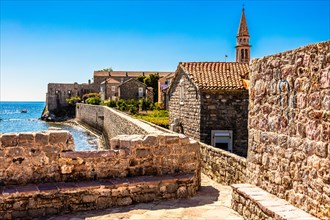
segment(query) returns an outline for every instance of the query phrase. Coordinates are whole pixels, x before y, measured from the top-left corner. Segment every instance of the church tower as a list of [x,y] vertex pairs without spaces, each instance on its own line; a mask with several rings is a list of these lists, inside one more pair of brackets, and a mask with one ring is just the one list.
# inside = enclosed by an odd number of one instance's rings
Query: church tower
[[243,6],[240,22],[240,23],[237,36],[236,35],[237,40],[236,45],[236,62],[241,63],[249,63],[250,59],[250,49],[251,45],[249,45],[249,40],[250,38],[247,25],[244,11],[245,11]]

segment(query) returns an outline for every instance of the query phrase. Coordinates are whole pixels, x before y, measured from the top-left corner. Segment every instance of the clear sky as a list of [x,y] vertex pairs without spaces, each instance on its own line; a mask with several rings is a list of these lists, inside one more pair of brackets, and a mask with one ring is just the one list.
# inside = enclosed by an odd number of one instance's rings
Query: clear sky
[[115,70],[160,71],[175,71],[179,61],[224,61],[225,54],[229,55],[227,61],[235,61],[235,42],[243,3],[245,3],[245,11],[252,44],[251,56],[255,58],[296,48],[305,45],[330,39],[330,7],[329,0],[253,1],[211,1],[176,1],[172,0],[118,1],[68,1],[60,0],[36,1],[0,0],[1,4],[1,86],[0,101],[25,101],[44,100],[48,82],[69,83],[77,82],[81,83],[86,82],[93,77],[93,71],[110,67]]

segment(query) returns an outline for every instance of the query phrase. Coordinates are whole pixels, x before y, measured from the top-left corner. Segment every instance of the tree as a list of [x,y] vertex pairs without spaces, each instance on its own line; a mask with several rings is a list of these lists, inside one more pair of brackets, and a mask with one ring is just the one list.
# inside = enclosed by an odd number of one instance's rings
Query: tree
[[113,70],[111,67],[109,68],[102,69],[102,71],[112,72]]
[[148,76],[139,76],[137,79],[142,82],[145,83],[148,87],[152,87],[153,89],[153,100],[154,98],[153,102],[157,102],[158,94],[158,84],[159,76],[155,74],[151,74]]

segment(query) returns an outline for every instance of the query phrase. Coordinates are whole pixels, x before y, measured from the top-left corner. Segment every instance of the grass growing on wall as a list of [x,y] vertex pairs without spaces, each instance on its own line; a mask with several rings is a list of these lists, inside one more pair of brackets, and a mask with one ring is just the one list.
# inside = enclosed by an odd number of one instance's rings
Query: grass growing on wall
[[157,125],[165,128],[169,128],[169,114],[167,110],[155,110],[151,111],[148,111],[140,112],[137,114],[132,115],[136,118],[144,120]]

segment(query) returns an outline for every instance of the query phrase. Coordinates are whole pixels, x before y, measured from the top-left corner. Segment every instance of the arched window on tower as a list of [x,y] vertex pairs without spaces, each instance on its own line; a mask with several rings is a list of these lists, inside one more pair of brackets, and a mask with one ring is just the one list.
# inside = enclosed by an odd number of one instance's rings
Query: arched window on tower
[[248,49],[245,49],[245,58],[248,59],[249,59]]
[[245,58],[244,53],[244,49],[241,49],[241,59],[243,60]]

